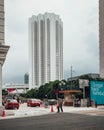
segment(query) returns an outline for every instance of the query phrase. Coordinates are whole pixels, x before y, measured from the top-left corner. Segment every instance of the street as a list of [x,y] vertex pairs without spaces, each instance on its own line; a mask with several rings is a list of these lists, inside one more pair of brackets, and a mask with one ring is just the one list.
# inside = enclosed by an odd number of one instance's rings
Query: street
[[[20,103],[20,108],[18,109],[13,110],[11,109],[5,110],[6,116],[4,117],[0,117],[0,119],[14,118],[21,117],[34,116],[43,115],[55,113],[57,112],[57,109],[55,105],[53,105],[53,110],[55,112],[50,112],[52,111],[51,109],[52,107],[50,106],[49,105],[46,109],[44,106],[40,107],[27,107],[27,104],[25,103],[21,104]],[[100,109],[100,107],[96,108],[88,107],[90,108],[86,107],[71,107],[63,106],[63,109],[65,113],[77,113],[82,114],[80,113],[90,115],[94,113],[95,114],[98,116],[100,114],[100,115],[104,115],[103,112],[104,114],[104,109],[103,105]],[[100,113],[98,113],[99,111]]]
[[95,116],[87,115],[72,113],[53,113],[55,114],[44,115],[21,118],[10,119],[0,120],[0,130],[104,130],[104,117],[102,116]]

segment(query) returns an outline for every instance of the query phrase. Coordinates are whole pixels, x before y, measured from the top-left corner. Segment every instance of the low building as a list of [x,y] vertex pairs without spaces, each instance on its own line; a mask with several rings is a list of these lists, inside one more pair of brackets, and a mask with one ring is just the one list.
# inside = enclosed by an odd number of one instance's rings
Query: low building
[[29,88],[29,86],[25,84],[8,84],[10,85],[5,85],[2,89],[9,91],[8,92],[8,94],[22,94],[26,93]]
[[59,91],[60,95],[61,93],[64,94],[64,105],[67,106],[74,106],[75,105],[74,101],[75,103],[75,98],[74,94],[76,93],[80,93],[82,91],[80,90],[62,90],[64,91]]
[[89,74],[78,75],[80,76],[71,77],[67,79],[68,81],[80,79],[90,79],[88,78],[95,79],[100,78],[100,75],[95,73],[87,73]]

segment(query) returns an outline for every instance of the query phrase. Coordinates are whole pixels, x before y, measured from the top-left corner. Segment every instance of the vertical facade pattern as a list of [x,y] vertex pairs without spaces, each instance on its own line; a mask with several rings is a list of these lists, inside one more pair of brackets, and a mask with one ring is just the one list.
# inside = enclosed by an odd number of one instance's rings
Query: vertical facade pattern
[[99,50],[100,54],[100,75],[103,79],[104,77],[104,0],[99,0],[99,48],[100,52]]
[[47,60],[46,58],[47,66],[47,74],[46,72],[47,76],[47,82],[51,81],[50,80],[50,67],[51,69],[50,62],[50,21],[48,17],[47,22],[47,26],[46,24],[47,28],[47,32],[46,30],[47,34],[46,33],[47,37],[46,35],[47,40],[46,38],[47,42],[47,54],[46,56]]
[[0,0],[0,45],[4,44],[4,0]]
[[57,20],[56,23],[56,79],[58,79],[59,75],[60,66],[59,68],[60,60],[59,62],[60,58],[59,60],[60,52],[59,53],[60,50],[60,46],[59,42],[60,44],[59,37],[59,32],[58,34],[59,30],[59,24]]
[[41,64],[40,68],[41,66],[40,70],[41,68],[41,83],[45,83],[45,61],[44,63],[45,59],[45,35],[44,37],[45,33],[45,30],[44,29],[45,25],[43,20],[41,20],[40,25],[40,49],[41,57],[40,55],[41,59],[40,58],[41,63],[40,61]]
[[63,25],[61,20],[58,15],[52,14],[54,13],[45,13],[44,15],[40,14],[37,16],[32,16],[29,20],[29,86],[30,90],[32,88],[38,87],[50,81],[58,80],[62,80],[63,78],[63,33],[62,28],[63,30]]
[[[34,79],[36,84],[38,84],[38,69],[39,71],[38,66],[38,57],[37,59],[38,55],[38,50],[37,52],[38,48],[38,44],[35,43],[38,43],[37,36],[38,38],[37,33],[37,28],[38,26],[36,20],[34,23],[35,27],[34,25],[34,33],[35,31],[34,35],[35,33],[34,38],[35,38],[34,41],[35,45],[33,50],[34,52],[34,65],[33,63],[34,69],[34,78],[32,79]],[[36,61],[37,64],[35,64]]]

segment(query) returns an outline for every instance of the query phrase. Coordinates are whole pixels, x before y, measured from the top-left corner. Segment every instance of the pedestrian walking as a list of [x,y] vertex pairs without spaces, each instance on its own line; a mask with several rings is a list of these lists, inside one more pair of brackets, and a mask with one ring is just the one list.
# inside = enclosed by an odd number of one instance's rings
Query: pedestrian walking
[[56,112],[59,113],[61,109],[61,112],[63,112],[63,107],[62,109],[63,104],[63,100],[60,98],[58,98],[57,107],[58,111]]

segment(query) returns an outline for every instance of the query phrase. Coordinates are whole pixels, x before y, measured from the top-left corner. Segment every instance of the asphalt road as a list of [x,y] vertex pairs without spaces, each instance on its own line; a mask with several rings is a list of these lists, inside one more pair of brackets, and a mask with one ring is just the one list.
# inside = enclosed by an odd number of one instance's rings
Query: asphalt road
[[57,113],[53,114],[39,116],[35,116],[22,118],[11,119],[8,119],[0,120],[0,130],[104,130],[104,116],[95,116],[79,114],[63,113]]

